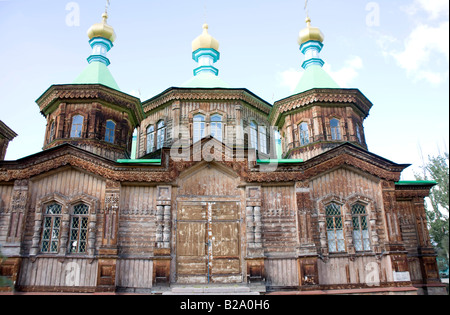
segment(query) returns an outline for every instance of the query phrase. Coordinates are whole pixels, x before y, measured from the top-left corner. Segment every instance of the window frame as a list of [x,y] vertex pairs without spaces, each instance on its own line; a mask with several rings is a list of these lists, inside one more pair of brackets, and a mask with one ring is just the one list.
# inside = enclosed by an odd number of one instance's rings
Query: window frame
[[[112,120],[108,120],[106,121],[105,130],[105,141],[109,143],[114,144],[116,139],[115,138],[116,126],[118,125]],[[108,127],[109,122],[110,123],[112,123],[114,127],[112,129]],[[111,138],[112,136],[112,140],[111,142]]]
[[[338,118],[334,118],[330,119],[330,126],[331,140],[336,141],[342,141],[342,134],[341,130],[340,121]],[[333,122],[337,122],[337,126],[333,126]]]
[[268,154],[268,150],[267,133],[267,127],[263,125],[259,125],[261,126],[258,126],[258,131],[259,143],[260,151],[265,154]]
[[156,134],[155,125],[151,124],[153,125],[149,125],[146,129],[146,153],[148,154],[155,151],[155,146]]
[[[89,230],[89,224],[90,206],[82,202],[78,202],[72,206],[70,218],[69,222],[68,249],[68,254],[81,255],[86,255],[88,252]],[[75,213],[78,206],[84,206],[86,210],[86,213],[79,214]],[[84,230],[85,232],[83,239],[84,245],[84,250],[80,252],[82,241],[80,241],[83,234],[82,233]],[[73,231],[75,230],[77,231],[77,236],[75,241],[73,238]],[[75,219],[78,219],[78,227],[74,227]],[[76,242],[75,246],[72,242]],[[74,246],[76,250],[73,250]]]
[[[61,243],[61,239],[63,220],[63,206],[57,202],[51,202],[45,205],[45,211],[42,217],[42,230],[39,245],[39,252],[42,254],[58,254],[60,250]],[[49,213],[49,208],[53,206],[59,206],[59,213]],[[54,237],[55,227],[55,222],[59,221],[57,229],[58,233],[56,237]],[[52,243],[57,242],[57,246],[56,250],[52,250]],[[49,220],[46,219],[50,219],[51,224],[50,225],[50,229],[46,228],[47,224],[45,223]],[[48,242],[47,249],[48,250],[44,250],[44,242]],[[50,238],[44,238],[46,234],[48,234]],[[46,233],[46,230],[49,230],[50,233]]]
[[[300,146],[305,146],[310,144],[309,129],[309,124],[306,122],[301,122],[298,126],[299,140]],[[302,126],[306,126],[306,130],[303,129]],[[306,131],[306,136],[305,134]]]
[[358,124],[356,124],[356,135],[359,142],[360,143],[362,143],[362,136],[360,128],[360,125]]
[[195,143],[205,138],[206,132],[206,116],[203,114],[195,114],[193,117],[193,122],[192,129],[193,127],[192,134],[192,139],[193,143]]
[[[82,138],[83,134],[84,120],[85,119],[83,115],[77,114],[72,117],[71,129],[70,134],[70,138]],[[76,118],[81,118],[81,123],[75,123],[75,119],[78,119]],[[77,128],[74,129],[75,126],[80,126],[80,130],[78,132],[78,128]],[[76,133],[77,132],[79,133]]]
[[166,135],[166,125],[164,120],[160,120],[156,125],[156,150],[162,149],[164,147]]
[[250,147],[255,149],[258,150],[259,150],[258,131],[258,125],[255,121],[251,121],[249,125],[250,129],[250,138],[249,136],[250,143]]
[[[344,219],[343,212],[343,205],[336,202],[331,202],[325,206],[325,214],[326,236],[329,253],[343,253],[347,252],[345,233]],[[330,214],[328,210],[331,207],[339,209],[339,214]],[[338,228],[338,224],[340,224],[340,228]],[[329,237],[332,235],[334,236],[333,238]],[[340,230],[340,233],[336,232]],[[330,224],[330,219],[331,221],[332,224]],[[333,209],[334,211],[337,209]]]
[[[369,216],[367,212],[367,207],[364,203],[357,202],[352,204],[351,208],[352,226],[352,230],[353,244],[356,252],[368,252],[372,251],[372,244],[370,234],[370,221]],[[364,208],[364,213],[355,213],[355,208],[358,206]],[[356,240],[361,243],[361,247],[358,248]],[[360,236],[358,237],[355,235],[357,231],[360,231]],[[359,228],[355,227],[355,223],[358,223],[358,227]],[[365,229],[363,231],[362,226],[365,225]],[[361,232],[366,230],[366,233]],[[367,240],[367,243],[364,241]]]
[[[218,141],[223,142],[223,116],[219,114],[213,114],[210,119],[210,132],[211,136],[218,140]],[[219,119],[220,120],[214,120],[217,116]]]
[[50,128],[49,132],[48,143],[51,143],[55,138],[56,127],[56,123],[55,120],[52,120],[50,124]]

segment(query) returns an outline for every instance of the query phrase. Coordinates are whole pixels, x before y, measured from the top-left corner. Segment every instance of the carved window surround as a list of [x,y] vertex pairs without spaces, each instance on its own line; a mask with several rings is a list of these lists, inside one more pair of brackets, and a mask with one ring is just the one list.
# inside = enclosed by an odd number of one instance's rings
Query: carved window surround
[[95,251],[95,245],[97,226],[97,210],[99,207],[99,203],[98,199],[92,197],[84,194],[72,197],[68,197],[58,193],[52,193],[41,198],[37,201],[36,206],[34,222],[34,231],[32,240],[32,244],[30,252],[30,256],[46,255],[40,252],[41,238],[43,227],[43,222],[46,206],[53,203],[59,204],[62,208],[61,220],[60,243],[59,249],[57,255],[62,256],[69,255],[68,244],[70,229],[70,223],[72,210],[74,206],[81,203],[87,205],[89,208],[89,213],[87,248],[86,254],[70,254],[70,255],[94,257]]
[[352,206],[358,203],[365,207],[369,222],[370,239],[371,249],[370,253],[379,253],[380,251],[379,237],[376,228],[377,222],[376,207],[375,202],[370,198],[359,194],[355,194],[345,198],[334,195],[329,195],[317,201],[320,239],[320,248],[323,256],[336,255],[341,255],[344,253],[329,253],[328,245],[326,221],[326,207],[333,203],[339,205],[341,208],[341,214],[343,221],[344,237],[346,248],[346,255],[354,256],[361,253],[356,251],[353,242],[353,234],[352,211],[351,213]]

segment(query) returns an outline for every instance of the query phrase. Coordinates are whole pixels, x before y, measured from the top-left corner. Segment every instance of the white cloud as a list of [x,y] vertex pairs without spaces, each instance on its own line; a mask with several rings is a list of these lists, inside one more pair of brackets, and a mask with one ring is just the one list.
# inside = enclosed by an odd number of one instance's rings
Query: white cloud
[[449,59],[449,22],[446,21],[435,27],[424,24],[419,24],[410,34],[404,43],[404,49],[401,51],[388,51],[387,54],[393,57],[401,68],[405,69],[408,76],[415,80],[419,80],[424,79],[433,84],[439,84],[447,76],[448,71],[444,72],[440,70],[432,70],[431,68],[438,62],[445,58],[446,66],[448,65]]
[[377,39],[377,43],[381,49],[383,55],[394,59],[398,66],[406,71],[407,77],[414,81],[425,81],[433,85],[439,85],[448,77],[449,73],[448,69],[449,59],[449,4],[448,0],[414,0],[411,4],[402,8],[414,21],[415,26],[406,38],[400,40],[390,35],[385,35],[375,32]]
[[295,89],[302,76],[303,72],[293,68],[284,71],[278,74],[280,82],[280,85],[288,88],[290,92],[293,92]]
[[449,16],[449,4],[448,0],[414,0],[414,3],[404,8],[406,12],[410,15],[415,15],[422,10],[428,13],[429,19],[433,20],[437,19],[442,16]]
[[346,88],[350,87],[358,75],[359,75],[358,70],[363,69],[363,62],[360,56],[352,56],[351,58],[345,61],[345,66],[340,69],[336,71],[332,71],[331,65],[325,64],[324,68],[330,75],[342,88]]
[[[355,78],[359,75],[358,70],[363,69],[363,62],[360,56],[353,56],[346,60],[343,67],[338,70],[334,71],[330,64],[326,63],[324,66],[324,70],[343,88],[351,87],[351,84],[354,83]],[[278,74],[280,83],[280,85],[288,88],[291,92],[295,90],[305,70],[299,70],[291,68],[282,72]]]

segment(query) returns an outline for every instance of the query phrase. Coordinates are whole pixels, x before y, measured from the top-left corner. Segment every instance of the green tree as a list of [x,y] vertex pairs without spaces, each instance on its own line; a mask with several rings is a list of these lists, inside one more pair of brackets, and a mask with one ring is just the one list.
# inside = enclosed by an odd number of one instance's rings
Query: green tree
[[448,152],[442,155],[436,156],[430,156],[427,163],[422,168],[423,174],[415,174],[416,180],[430,180],[434,181],[438,184],[433,187],[430,193],[429,200],[425,205],[427,212],[427,217],[429,225],[430,236],[435,246],[439,256],[445,256],[448,265],[449,249],[449,219],[448,215],[449,211],[449,155]]
[[[12,282],[6,277],[0,276],[0,287],[12,287]],[[6,257],[3,256],[1,250],[1,244],[0,246],[0,266],[3,263],[6,258]]]

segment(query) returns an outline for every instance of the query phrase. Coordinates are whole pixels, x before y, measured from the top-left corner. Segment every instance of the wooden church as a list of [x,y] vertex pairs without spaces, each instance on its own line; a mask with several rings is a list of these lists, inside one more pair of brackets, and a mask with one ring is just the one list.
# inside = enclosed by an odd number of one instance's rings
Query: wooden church
[[208,24],[203,26],[203,33],[192,42],[193,58],[198,64],[193,77],[183,86],[170,88],[146,101],[122,92],[108,69],[108,55],[116,36],[104,13],[102,21],[88,30],[92,54],[87,67],[73,83],[52,86],[36,100],[40,111],[47,121],[42,152],[14,161],[3,161],[7,145],[17,134],[0,122],[0,251],[6,258],[0,267],[0,275],[9,279],[14,285],[2,289],[23,292],[128,292],[148,294],[173,294],[180,288],[238,288],[240,292],[260,294],[312,294],[441,294],[446,290],[440,283],[435,255],[428,232],[424,201],[434,182],[400,182],[401,172],[410,165],[397,164],[368,151],[363,126],[373,105],[359,89],[341,89],[323,69],[324,62],[320,57],[324,36],[307,18],[307,27],[299,33],[299,46],[305,57],[304,74],[294,94],[270,104],[245,88],[233,88],[220,79],[215,63],[220,59],[219,42],[209,34]]

